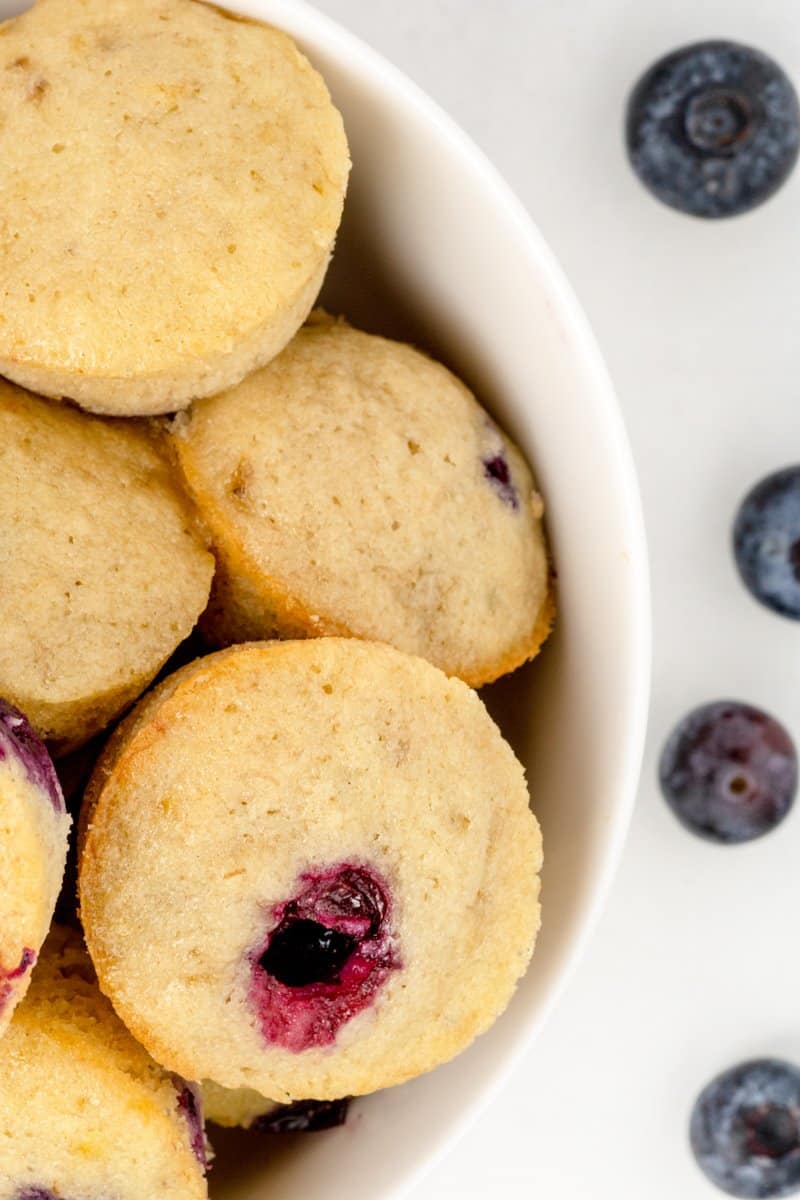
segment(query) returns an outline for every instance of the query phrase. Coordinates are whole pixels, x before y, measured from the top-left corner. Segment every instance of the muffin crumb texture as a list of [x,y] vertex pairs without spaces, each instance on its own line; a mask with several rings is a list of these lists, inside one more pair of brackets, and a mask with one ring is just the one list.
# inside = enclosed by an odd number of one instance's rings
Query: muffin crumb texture
[[0,26],[0,788],[0,1200],[208,1200],[206,1122],[265,1135],[330,1130],[345,1123],[351,1101],[425,1074],[464,1050],[502,1014],[529,964],[539,930],[542,842],[521,764],[475,691],[537,656],[556,611],[540,493],[524,455],[452,371],[415,347],[359,330],[315,306],[340,224],[351,162],[343,123],[321,76],[285,33],[200,0],[40,0]]
[[192,511],[176,486],[167,464],[144,427],[137,422],[111,423],[41,399],[0,380],[0,529],[0,573],[3,583],[0,593],[0,692],[24,712],[39,735],[49,740],[57,754],[73,749],[99,731],[140,695],[181,640],[188,635],[207,602],[214,562],[196,528]]
[[381,644],[331,638],[243,645],[200,659],[162,682],[119,727],[95,770],[85,805],[79,891],[85,930],[102,986],[129,1027],[157,1059],[184,1076],[209,1080],[228,1088],[249,1088],[276,1102],[363,1094],[416,1076],[453,1056],[493,1022],[508,1002],[530,956],[539,921],[538,886],[541,844],[521,768],[474,691],[425,662]]
[[71,398],[92,411],[131,416],[173,411],[231,385],[281,351],[305,318],[322,283],[342,210],[350,160],[342,123],[322,79],[286,35],[256,21],[233,19],[211,5],[185,0],[39,0],[30,10],[0,26],[0,157],[4,165],[4,188],[0,208],[0,373],[44,395]]
[[423,657],[474,686],[485,684],[536,654],[551,628],[554,606],[542,525],[543,505],[522,455],[454,374],[413,348],[359,331],[318,312],[277,359],[230,391],[199,403],[173,427],[173,446],[186,483],[211,533],[218,566],[210,605],[202,623],[207,636],[218,645],[274,637],[352,636],[383,641]]
[[206,1155],[202,1118],[192,1087],[157,1065],[131,1037],[96,987],[93,969],[77,933],[54,926],[36,970],[31,987],[3,1039],[0,1060],[0,1195],[11,1200],[53,1198],[97,1200],[141,1200],[145,1197],[167,1196],[182,1200],[204,1200]]

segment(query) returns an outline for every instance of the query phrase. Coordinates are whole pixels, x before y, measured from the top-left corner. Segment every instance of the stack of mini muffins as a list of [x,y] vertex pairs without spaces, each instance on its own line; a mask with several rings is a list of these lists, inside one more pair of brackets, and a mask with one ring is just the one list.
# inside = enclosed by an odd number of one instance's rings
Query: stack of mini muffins
[[[361,332],[313,307],[333,249],[350,167],[344,127],[321,78],[285,34],[194,0],[41,0],[0,30],[0,476],[0,864],[0,1200],[143,1200],[207,1196],[203,1104],[218,1123],[278,1127],[324,1124],[341,1100],[402,1082],[458,1054],[503,1011],[530,958],[537,930],[541,842],[521,767],[474,690],[535,656],[554,618],[540,499],[522,455],[457,378],[417,349]],[[67,857],[71,821],[58,776],[73,783],[80,928],[51,927]],[[78,768],[98,754],[85,789]]]

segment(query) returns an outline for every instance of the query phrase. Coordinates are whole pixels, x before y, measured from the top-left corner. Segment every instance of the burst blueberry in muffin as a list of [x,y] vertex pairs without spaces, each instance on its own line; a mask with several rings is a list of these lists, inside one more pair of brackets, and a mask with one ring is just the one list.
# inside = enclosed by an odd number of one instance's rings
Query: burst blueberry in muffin
[[459,1052],[503,1010],[528,962],[537,929],[540,840],[520,766],[474,692],[422,660],[375,643],[333,638],[245,645],[201,659],[171,677],[141,702],[113,736],[88,789],[80,874],[81,911],[100,983],[129,1027],[158,1060],[187,1077],[209,1079],[228,1088],[250,1087],[274,1101],[362,1094],[421,1074]]

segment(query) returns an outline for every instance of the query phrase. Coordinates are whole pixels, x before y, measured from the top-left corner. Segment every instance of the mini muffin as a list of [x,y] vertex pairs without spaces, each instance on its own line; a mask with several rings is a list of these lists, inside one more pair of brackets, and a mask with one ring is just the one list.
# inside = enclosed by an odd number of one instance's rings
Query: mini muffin
[[0,1196],[17,1200],[109,1200],[147,1200],[159,1196],[175,1200],[202,1200],[208,1195],[205,1179],[206,1152],[201,1113],[193,1089],[158,1066],[130,1036],[97,989],[90,962],[77,935],[56,927],[48,940],[30,990],[4,1038],[0,1058]]
[[177,410],[194,398],[230,386],[279,352],[305,318],[323,280],[342,210],[350,159],[342,124],[322,79],[287,36],[266,26],[191,0],[37,0],[33,8],[0,26],[0,155],[4,168],[0,204],[0,373],[46,396],[71,398],[89,410],[112,415],[154,414]]
[[207,601],[214,562],[194,528],[186,500],[178,494],[165,463],[144,429],[132,423],[110,423],[40,399],[0,380],[0,620],[0,692],[23,710],[39,735],[50,740],[59,754],[88,740],[139,695],[194,624]]
[[87,790],[80,874],[81,915],[101,985],[124,1021],[155,1058],[186,1077],[211,1080],[229,1088],[248,1087],[275,1101],[363,1094],[413,1077],[460,1052],[503,1011],[530,956],[538,923],[539,830],[531,813],[522,769],[474,692],[423,661],[380,644],[343,639],[248,644],[217,653],[184,668],[144,699],[113,736]]
[[203,1108],[207,1121],[222,1127],[239,1127],[261,1133],[303,1133],[323,1131],[344,1124],[347,1118],[350,1101],[346,1098],[339,1100],[302,1100],[286,1105],[276,1104],[250,1088],[226,1089],[210,1081],[204,1081],[200,1086]]
[[228,392],[198,404],[175,422],[173,443],[187,486],[211,532],[219,569],[203,630],[215,645],[280,636],[340,635],[380,640],[417,655],[478,687],[534,656],[550,629],[553,612],[542,523],[542,504],[522,455],[498,429],[465,386],[446,369],[410,347],[367,334],[319,315],[271,365]]
[[0,699],[0,1034],[6,1029],[14,1009],[29,988],[30,976],[50,926],[64,873],[70,819],[65,810],[61,789],[47,751],[21,712]]

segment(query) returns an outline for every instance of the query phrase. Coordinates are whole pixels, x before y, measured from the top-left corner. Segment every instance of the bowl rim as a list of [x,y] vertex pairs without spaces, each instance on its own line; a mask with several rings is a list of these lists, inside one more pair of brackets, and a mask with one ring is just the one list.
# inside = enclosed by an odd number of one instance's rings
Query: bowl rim
[[[626,590],[626,610],[630,617],[624,665],[620,664],[625,704],[620,716],[616,800],[604,837],[604,846],[579,926],[543,1001],[518,1017],[520,1030],[508,1051],[498,1060],[483,1088],[461,1105],[434,1149],[406,1169],[382,1195],[382,1200],[398,1200],[416,1186],[455,1146],[494,1098],[529,1051],[573,975],[605,905],[619,864],[633,812],[644,750],[650,692],[651,648],[650,587],[645,529],[638,483],[629,441],[611,379],[587,319],[557,259],[523,203],[483,151],[444,109],[397,67],[345,27],[304,0],[219,0],[219,7],[272,23],[308,47],[319,49],[336,59],[346,71],[386,95],[393,104],[427,124],[468,174],[479,181],[512,229],[531,271],[535,271],[586,375],[586,390],[606,430],[608,455],[614,458],[628,560],[619,585]],[[29,6],[29,0],[13,0],[3,4],[0,19]]]
[[305,0],[222,0],[221,6],[274,24],[308,47],[319,49],[335,58],[348,73],[361,78],[433,128],[449,150],[473,176],[480,178],[496,207],[504,213],[532,267],[536,271],[586,373],[587,388],[606,428],[610,456],[614,456],[620,496],[624,501],[625,539],[629,568],[622,578],[630,620],[625,669],[625,711],[620,720],[619,763],[614,814],[605,833],[605,846],[581,923],[545,999],[520,1018],[520,1032],[479,1093],[463,1104],[435,1149],[397,1178],[381,1200],[398,1200],[409,1193],[455,1146],[499,1092],[530,1049],[575,972],[605,906],[621,857],[634,809],[644,750],[650,694],[652,640],[648,557],[641,497],[630,444],[613,384],[591,327],[556,257],[525,206],[485,153],[445,110],[401,70],[356,35]]
[[[393,107],[402,108],[431,128],[466,174],[477,180],[511,226],[531,272],[535,272],[585,374],[585,402],[593,404],[607,438],[607,458],[613,458],[620,503],[620,526],[626,546],[626,571],[620,573],[620,588],[625,589],[628,623],[624,664],[620,663],[624,709],[621,714],[613,814],[604,833],[601,861],[578,928],[544,1000],[520,1016],[518,1033],[509,1049],[498,1060],[481,1088],[463,1104],[431,1152],[409,1164],[380,1200],[400,1200],[447,1155],[492,1101],[531,1048],[581,961],[610,892],[630,825],[642,765],[650,696],[651,644],[650,586],[643,511],[631,448],[611,379],[588,321],[557,259],[527,209],[488,157],[430,95],[370,45],[305,0],[205,0],[222,8],[274,24],[301,43],[335,58],[348,73],[389,97]],[[0,20],[31,6],[29,0],[0,0]]]

